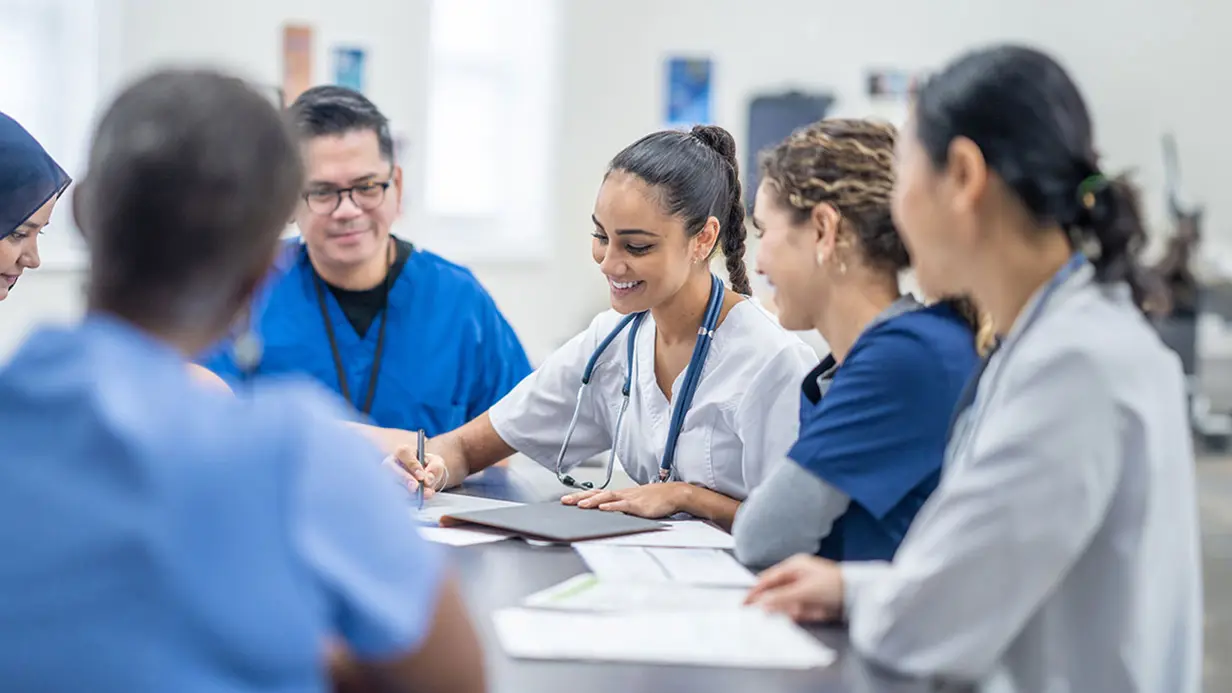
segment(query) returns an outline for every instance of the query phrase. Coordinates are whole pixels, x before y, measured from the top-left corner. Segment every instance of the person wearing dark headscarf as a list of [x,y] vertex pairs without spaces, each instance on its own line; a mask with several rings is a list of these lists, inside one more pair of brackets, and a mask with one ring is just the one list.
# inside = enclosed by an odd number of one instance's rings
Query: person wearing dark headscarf
[[[38,236],[49,223],[56,203],[70,184],[71,178],[22,125],[5,113],[0,112],[0,301],[4,300],[25,269],[36,269],[40,264],[37,242]],[[229,389],[222,379],[202,367],[190,365],[189,372],[198,382],[221,389]]]
[[25,269],[36,269],[40,263],[36,238],[48,224],[55,204],[71,181],[70,177],[22,126],[6,114],[0,112],[0,301],[5,299]]

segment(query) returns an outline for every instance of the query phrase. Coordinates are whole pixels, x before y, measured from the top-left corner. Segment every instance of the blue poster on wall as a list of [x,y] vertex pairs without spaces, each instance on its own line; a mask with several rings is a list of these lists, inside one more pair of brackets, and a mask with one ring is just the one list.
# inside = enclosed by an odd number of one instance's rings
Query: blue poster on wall
[[363,88],[365,63],[365,52],[362,48],[350,47],[335,47],[333,51],[333,61],[334,81],[336,85],[362,92]]
[[678,58],[667,60],[666,128],[687,128],[695,125],[712,123],[712,61],[707,58]]

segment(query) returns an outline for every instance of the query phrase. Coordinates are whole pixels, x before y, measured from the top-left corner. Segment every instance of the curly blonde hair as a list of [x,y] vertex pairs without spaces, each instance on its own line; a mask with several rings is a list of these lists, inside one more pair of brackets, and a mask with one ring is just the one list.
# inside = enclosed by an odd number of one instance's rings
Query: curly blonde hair
[[[853,239],[863,263],[896,281],[898,273],[910,266],[910,256],[892,220],[890,201],[895,182],[893,162],[897,131],[892,124],[866,119],[835,119],[819,121],[796,131],[781,143],[763,153],[761,159],[761,176],[777,193],[779,204],[792,211],[795,223],[805,223],[819,204],[827,204],[834,208],[842,219],[840,232]],[[948,297],[943,301],[951,304],[976,333],[976,343],[981,353],[988,353],[995,340],[994,329],[987,315],[977,309],[968,297]]]

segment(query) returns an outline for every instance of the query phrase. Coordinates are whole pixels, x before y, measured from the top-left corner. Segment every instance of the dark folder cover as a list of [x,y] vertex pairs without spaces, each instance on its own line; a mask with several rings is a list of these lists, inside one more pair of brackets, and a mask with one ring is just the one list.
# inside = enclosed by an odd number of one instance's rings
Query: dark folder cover
[[663,529],[665,524],[617,512],[611,512],[565,505],[557,500],[495,509],[465,512],[441,516],[441,526],[456,526],[462,524],[474,524],[510,532],[528,538],[564,543],[632,534]]

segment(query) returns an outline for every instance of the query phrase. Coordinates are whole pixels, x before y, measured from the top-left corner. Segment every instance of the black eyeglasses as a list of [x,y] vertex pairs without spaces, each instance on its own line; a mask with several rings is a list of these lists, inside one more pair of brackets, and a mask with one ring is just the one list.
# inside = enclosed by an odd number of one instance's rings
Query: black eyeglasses
[[303,198],[311,212],[322,215],[330,215],[338,209],[344,195],[348,196],[352,203],[364,211],[370,211],[376,208],[383,202],[386,191],[391,184],[391,180],[364,183],[342,189],[315,190],[304,193]]

